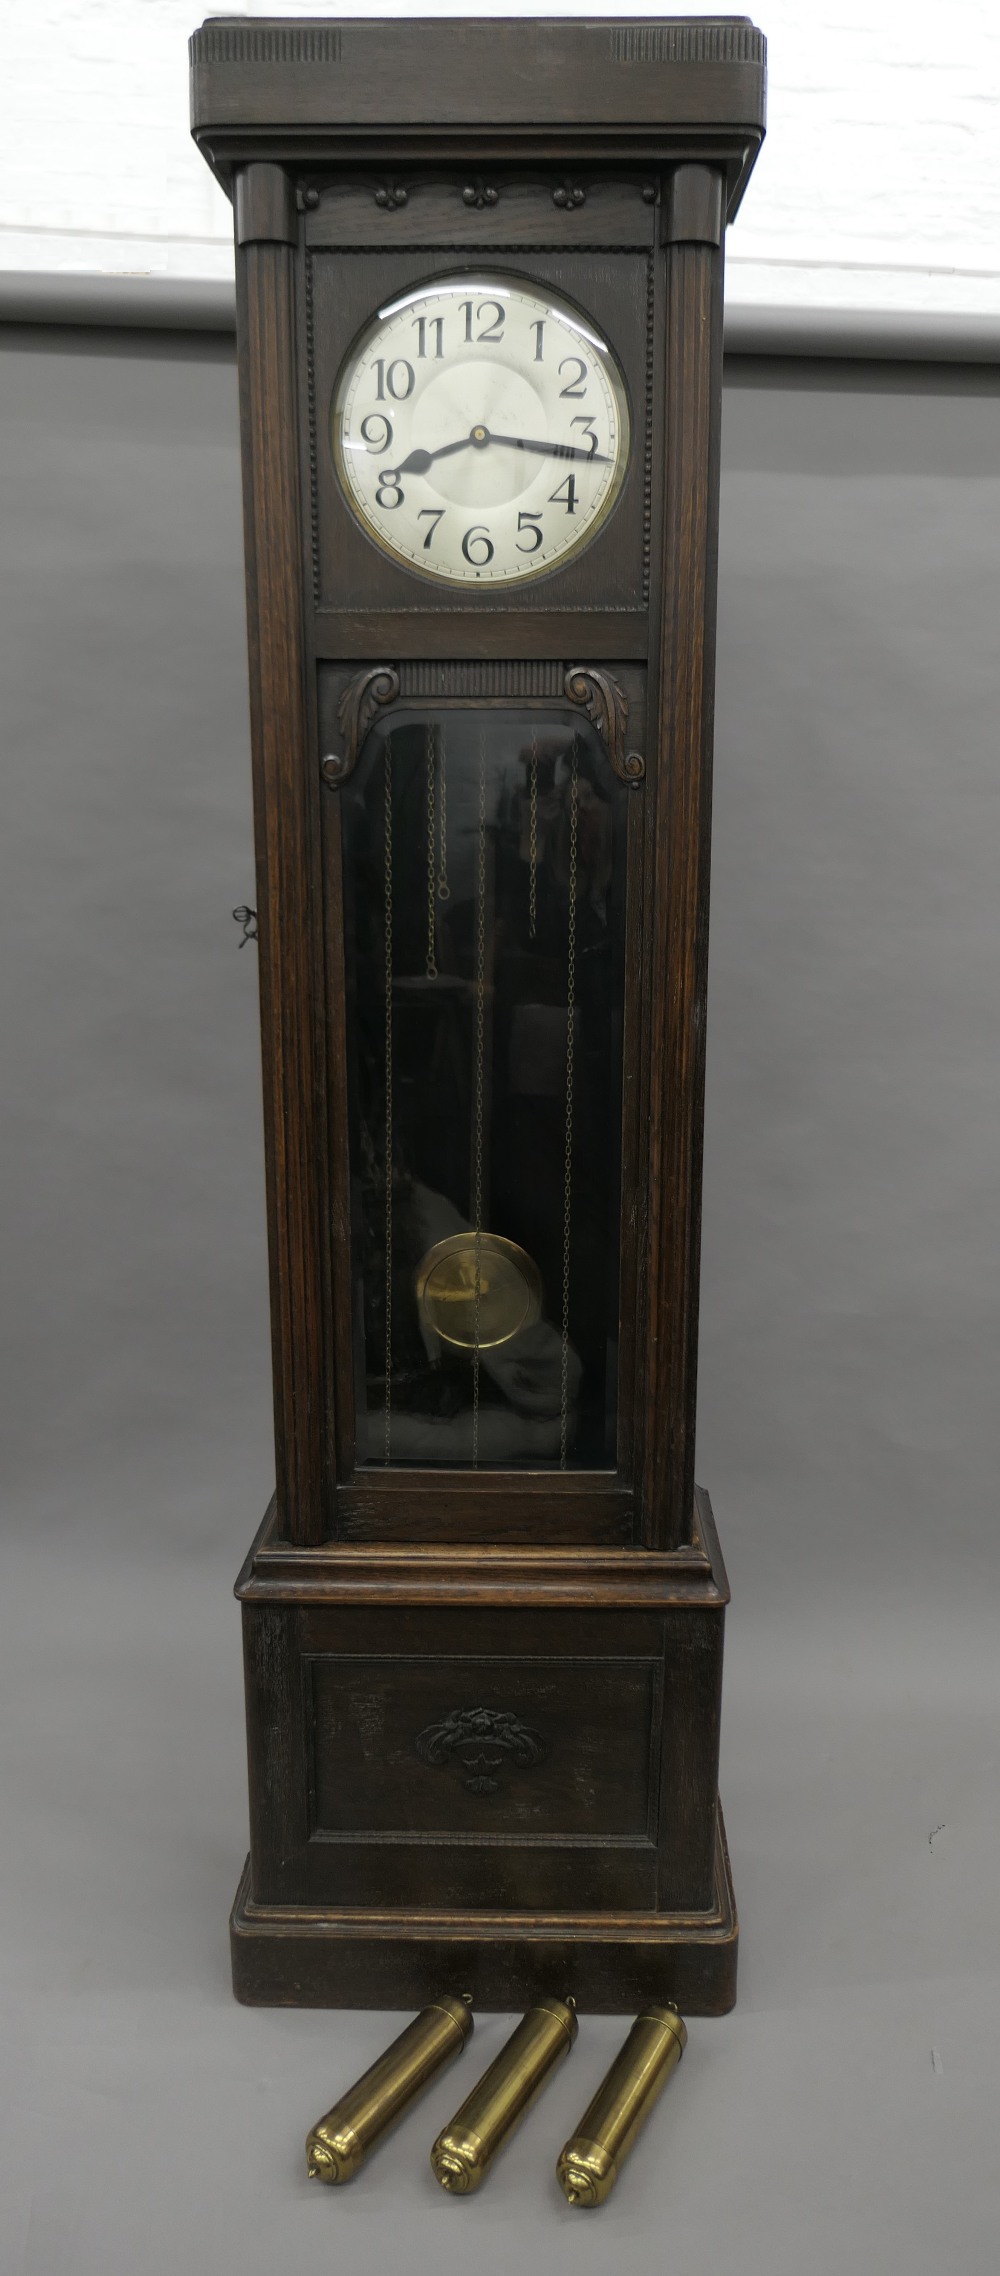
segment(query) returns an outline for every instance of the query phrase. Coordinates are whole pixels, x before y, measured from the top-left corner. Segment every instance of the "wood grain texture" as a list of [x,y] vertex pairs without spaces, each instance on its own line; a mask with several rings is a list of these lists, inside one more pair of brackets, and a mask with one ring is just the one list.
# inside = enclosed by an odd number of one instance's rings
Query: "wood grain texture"
[[718,2015],[730,2011],[735,2000],[739,1932],[725,1835],[719,1812],[712,1905],[699,1914],[603,1910],[598,1912],[482,1911],[474,1917],[434,1907],[403,1909],[261,1905],[251,1895],[249,1862],[241,1879],[230,1922],[234,1991],[244,2004],[417,2009],[438,1995],[441,1985],[460,1981],[480,2011],[518,2012],[545,1995],[572,1996],[583,2013],[633,2013],[648,2001],[672,2001],[687,2015]]
[[[244,1601],[248,1711],[251,1733],[251,1852],[253,1897],[268,1904],[428,1904],[480,1910],[497,1906],[704,1912],[713,1902],[723,1607],[691,1604],[669,1608],[449,1604],[277,1603]],[[490,1729],[513,1727],[531,1740],[521,1760],[490,1740]],[[456,1747],[454,1720],[487,1726]],[[430,1733],[448,1743],[427,1751]]]
[[648,619],[645,609],[566,608],[529,611],[519,607],[501,613],[469,606],[459,614],[449,609],[413,606],[390,609],[318,609],[315,618],[315,646],[317,657],[335,660],[385,654],[399,658],[543,658],[595,653],[613,663],[621,659],[645,659],[648,643]]
[[710,246],[682,244],[668,250],[666,466],[663,525],[659,775],[653,901],[649,1182],[650,1252],[645,1490],[646,1540],[668,1548],[686,1538],[694,1513],[694,1456],[705,1063],[719,457],[722,361],[722,254]]
[[[557,207],[553,198],[563,179],[560,172],[541,177],[496,166],[487,176],[468,168],[449,177],[425,169],[409,170],[404,178],[405,202],[391,208],[376,203],[371,182],[341,177],[331,181],[317,177],[315,210],[306,210],[306,243],[310,248],[369,245],[380,250],[395,242],[453,249],[458,232],[471,257],[495,240],[500,226],[508,238],[550,246],[555,234],[566,247],[582,243],[633,248],[653,242],[653,205],[642,193],[656,182],[651,174],[645,185],[638,175],[623,183],[585,166],[574,177],[585,192],[581,204]],[[480,197],[479,207],[465,199],[467,187]]]
[[288,1546],[278,1535],[275,1504],[268,1510],[236,1584],[236,1595],[242,1602],[434,1605],[444,1603],[590,1609],[629,1607],[636,1610],[684,1605],[723,1607],[729,1600],[729,1587],[707,1494],[696,1488],[696,1512],[691,1541],[670,1552],[623,1548],[493,1545],[486,1553],[480,1545],[440,1542],[357,1544],[330,1540],[307,1551]]
[[323,1537],[325,1462],[322,1158],[323,1058],[319,1043],[317,964],[321,941],[315,769],[310,763],[303,637],[302,557],[297,444],[293,250],[281,244],[250,244],[238,254],[238,357],[241,405],[260,971],[265,1147],[270,1266],[277,1486],[280,1524],[288,1539],[305,1543]]

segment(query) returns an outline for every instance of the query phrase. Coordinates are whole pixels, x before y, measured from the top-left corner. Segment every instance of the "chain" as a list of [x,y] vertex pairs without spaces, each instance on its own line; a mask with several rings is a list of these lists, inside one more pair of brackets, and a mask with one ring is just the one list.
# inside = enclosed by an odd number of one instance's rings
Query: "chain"
[[436,955],[436,915],[435,892],[436,839],[435,790],[436,753],[433,727],[428,725],[426,732],[426,795],[427,817],[427,930],[426,975],[429,980],[438,977]]
[[391,738],[387,738],[384,755],[384,976],[385,998],[385,1190],[384,1213],[385,1269],[385,1366],[384,1463],[390,1464],[391,1419],[392,1325],[393,1092],[392,1071],[393,1032],[393,914]]
[[569,831],[568,892],[567,996],[566,1097],[564,1148],[562,1312],[560,1369],[560,1470],[566,1469],[568,1430],[569,1307],[570,1279],[573,1125],[575,968],[576,960],[577,825],[578,821],[578,758],[574,741],[571,766]]
[[447,792],[446,747],[443,723],[439,731],[440,757],[439,840],[439,857],[437,887],[438,900],[447,901],[450,897],[450,888],[447,869]]
[[534,939],[536,934],[537,902],[537,859],[538,785],[537,736],[534,729],[532,733],[529,773],[529,937]]
[[485,729],[481,727],[479,741],[479,789],[476,918],[474,1169],[474,1261],[475,1265],[473,1385],[472,1464],[478,1466],[479,1431],[483,1189],[483,1136],[485,1069],[486,861],[486,794]]
[[[443,728],[440,732],[440,757],[437,753],[438,734],[429,723],[426,733],[427,882],[427,934],[426,975],[431,980],[438,976],[436,953],[436,901],[447,901],[450,897],[447,867],[447,792],[446,759]],[[439,795],[436,795],[436,783],[439,779]]]

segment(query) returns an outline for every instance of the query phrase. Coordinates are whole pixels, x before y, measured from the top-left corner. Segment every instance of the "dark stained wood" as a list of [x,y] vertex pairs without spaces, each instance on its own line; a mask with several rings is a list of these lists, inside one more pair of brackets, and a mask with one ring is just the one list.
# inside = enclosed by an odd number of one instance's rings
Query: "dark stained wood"
[[239,169],[233,183],[234,230],[237,249],[252,243],[279,243],[297,246],[299,234],[295,193],[289,177],[281,167],[269,161],[251,163]]
[[225,183],[235,156],[269,155],[322,163],[352,147],[387,166],[403,155],[457,149],[481,165],[501,150],[537,165],[540,155],[592,161],[598,151],[638,153],[660,163],[686,142],[725,153],[731,219],[765,125],[765,41],[747,19],[627,23],[614,20],[454,19],[444,35],[418,18],[316,24],[208,22],[190,42],[193,132],[209,163]]
[[[484,258],[499,232],[520,245],[585,244],[633,249],[654,244],[655,176],[615,181],[587,166],[573,169],[574,185],[585,191],[582,203],[556,206],[553,194],[563,186],[566,168],[558,168],[541,178],[499,167],[460,171],[444,182],[412,168],[405,173],[406,203],[388,208],[376,204],[370,180],[317,180],[317,210],[306,209],[305,239],[310,249],[368,245],[381,251],[391,244],[454,247],[457,205],[461,201],[463,238],[472,258]],[[464,192],[470,187],[480,204],[468,204]]]
[[306,1553],[289,1548],[277,1537],[274,1504],[268,1512],[238,1580],[236,1592],[241,1601],[435,1604],[448,1601],[515,1606],[615,1607],[724,1606],[730,1595],[707,1494],[697,1489],[694,1541],[670,1553],[608,1548],[497,1545],[485,1556],[481,1547],[451,1543],[356,1544],[330,1541]]
[[237,327],[243,454],[262,1033],[265,1147],[271,1280],[277,1488],[280,1522],[289,1539],[304,1543],[323,1538],[326,1491],[324,1388],[322,1143],[323,1061],[319,1046],[317,966],[320,949],[320,882],[315,854],[318,787],[309,759],[295,404],[294,255],[284,244],[252,242],[237,255]]
[[[481,1868],[501,1835],[514,1845],[523,1837],[543,1846],[601,1836],[648,1846],[655,1841],[657,1792],[649,1777],[651,1748],[660,1737],[659,1659],[622,1653],[476,1656],[474,1652],[435,1654],[430,1636],[422,1653],[406,1656],[384,1635],[380,1653],[318,1652],[307,1661],[313,1696],[313,1798],[310,1833],[346,1838],[360,1832],[408,1839],[419,1824],[448,1840],[456,1831],[479,1841]],[[472,1700],[476,1717],[494,1717],[502,1743],[509,1720],[529,1735],[521,1757],[471,1737],[462,1753],[432,1761],[414,1741],[447,1728],[449,1718]],[[587,1776],[571,1774],[585,1757]]]
[[685,1914],[712,1910],[723,1607],[576,1611],[476,1604],[386,1607],[246,1601],[244,1613],[251,1750],[253,1893],[260,1903],[406,1904],[646,1909]]
[[253,1856],[262,1861],[271,1855],[276,1827],[286,1823],[290,1797],[295,1795],[302,1764],[301,1714],[297,1712],[296,1682],[301,1689],[301,1676],[295,1648],[298,1620],[278,1604],[261,1605],[254,1620],[244,1620],[243,1633],[248,1752],[251,1769],[249,1785],[250,1836]]
[[713,1903],[708,1911],[686,1916],[662,1911],[596,1912],[469,1911],[260,1905],[251,1896],[249,1860],[238,1890],[230,1922],[234,1991],[243,2003],[417,2009],[438,1995],[441,1985],[460,1981],[480,2011],[518,2012],[546,1995],[573,1996],[581,2012],[633,2014],[648,2001],[672,2001],[686,2015],[722,2015],[735,2003],[738,1927],[724,1830],[719,1812]]
[[723,236],[725,217],[724,179],[720,170],[698,163],[686,163],[674,168],[669,176],[663,200],[661,242],[665,245],[692,243],[719,246]]
[[[733,2004],[738,1932],[716,1788],[726,1580],[709,1503],[693,1478],[704,1077],[724,209],[734,213],[763,128],[763,41],[747,21],[295,23],[210,23],[192,44],[194,132],[220,179],[237,188],[239,333],[278,1492],[242,1572],[252,1850],[232,1919],[233,1982],[240,1999],[289,2003],[421,2005],[447,1982],[500,2009],[552,1992],[616,2013],[665,1997],[698,2014]],[[356,1462],[347,991],[341,834],[342,696],[377,666],[398,702],[563,702],[566,667],[613,677],[646,772],[628,788],[617,1469],[559,1474],[388,1469]],[[465,265],[508,267],[567,294],[610,336],[627,376],[635,450],[618,505],[592,546],[530,590],[480,599],[420,580],[372,546],[342,502],[328,444],[329,401],[341,360],[374,306],[424,278]]]
[[648,645],[648,617],[645,610],[569,609],[530,613],[519,607],[501,612],[467,609],[459,616],[444,608],[357,610],[316,609],[314,620],[315,655],[323,659],[363,659],[379,652],[401,658],[523,658],[596,654],[613,663],[621,659],[645,659]]
[[722,255],[709,245],[681,243],[668,251],[666,434],[662,584],[664,596],[660,682],[660,757],[653,906],[651,1080],[649,1138],[650,1255],[645,1501],[647,1542],[669,1548],[685,1538],[694,1511],[694,1456],[706,1024],[719,449],[722,349]]
[[327,1062],[336,1077],[326,1085],[328,1112],[328,1277],[327,1316],[331,1325],[328,1358],[333,1382],[325,1403],[333,1418],[325,1496],[329,1524],[335,1523],[336,1481],[350,1476],[354,1462],[353,1371],[354,1360],[350,1260],[351,1253],[350,1162],[346,1080],[337,1079],[347,1060],[347,985],[345,968],[341,810],[339,799],[327,797],[321,800],[321,831],[326,969]]
[[500,1473],[489,1481],[471,1474],[382,1472],[367,1466],[338,1488],[336,1498],[336,1537],[353,1543],[479,1542],[490,1547],[517,1544],[611,1545],[629,1543],[635,1538],[635,1501],[632,1492],[609,1484],[608,1474],[573,1473],[564,1479],[553,1473]]

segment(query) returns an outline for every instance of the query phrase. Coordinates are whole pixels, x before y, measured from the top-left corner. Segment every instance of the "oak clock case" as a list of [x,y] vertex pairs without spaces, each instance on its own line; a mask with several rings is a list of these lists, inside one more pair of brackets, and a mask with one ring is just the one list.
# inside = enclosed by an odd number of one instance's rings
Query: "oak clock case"
[[[387,115],[364,144],[374,25],[209,25],[192,41],[195,132],[235,204],[278,1493],[242,1573],[252,1848],[232,1917],[234,1987],[248,2001],[419,2007],[452,1982],[483,2006],[510,2009],[552,1993],[615,2012],[652,1999],[719,2013],[734,1999],[737,1928],[717,1787],[725,1571],[693,1459],[723,234],[762,132],[763,41],[742,18],[726,25],[396,24],[401,53],[377,93]],[[509,147],[473,166],[486,130]]]

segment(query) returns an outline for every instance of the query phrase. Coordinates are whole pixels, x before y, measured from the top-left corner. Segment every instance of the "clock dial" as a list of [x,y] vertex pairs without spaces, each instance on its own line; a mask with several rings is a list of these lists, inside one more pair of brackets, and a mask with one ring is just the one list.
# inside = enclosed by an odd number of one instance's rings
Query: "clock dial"
[[509,276],[479,273],[420,286],[379,311],[346,357],[332,403],[332,444],[340,483],[359,522],[384,550],[422,575],[468,586],[509,587],[560,566],[594,536],[617,500],[629,460],[629,415],[624,381],[610,347],[584,317],[559,296]]

